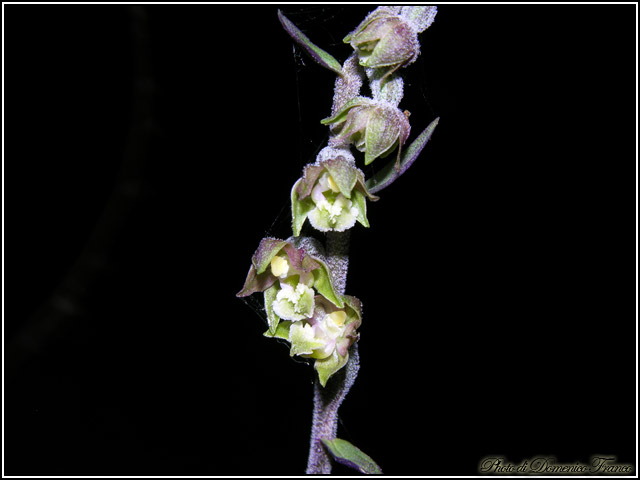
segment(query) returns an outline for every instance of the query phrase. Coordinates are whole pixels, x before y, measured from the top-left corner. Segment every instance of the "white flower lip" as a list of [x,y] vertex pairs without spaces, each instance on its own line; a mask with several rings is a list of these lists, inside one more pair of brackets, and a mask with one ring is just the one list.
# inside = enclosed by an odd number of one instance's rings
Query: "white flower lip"
[[[312,190],[311,196],[316,206],[309,214],[309,220],[316,229],[322,231],[343,231],[354,226],[357,218],[358,212],[351,200],[347,199],[340,191],[337,185],[331,176],[325,171],[320,177]],[[323,192],[332,192],[337,195],[333,201],[328,200]]]
[[[312,317],[314,305],[313,299],[314,293],[312,289],[303,283],[299,283],[294,287],[284,282],[280,282],[281,288],[278,292],[273,303],[273,309],[276,314],[283,319],[293,321],[297,321]],[[310,311],[304,311],[309,307],[309,303],[302,301],[303,297],[311,300]]]

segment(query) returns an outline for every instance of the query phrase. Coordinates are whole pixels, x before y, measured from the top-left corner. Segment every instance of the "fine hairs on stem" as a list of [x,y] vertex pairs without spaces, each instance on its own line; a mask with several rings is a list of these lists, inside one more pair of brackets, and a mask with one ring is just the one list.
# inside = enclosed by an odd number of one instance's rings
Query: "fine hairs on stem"
[[[269,237],[262,239],[254,255],[244,286],[237,296],[242,297],[262,291],[268,323],[265,337],[285,339],[291,344],[290,355],[313,359],[316,373],[314,384],[314,404],[307,474],[330,474],[333,460],[365,473],[380,474],[382,470],[369,456],[347,441],[337,438],[338,410],[356,379],[360,366],[357,343],[362,319],[362,305],[359,298],[345,294],[349,259],[350,230],[358,223],[367,229],[367,204],[379,200],[377,194],[404,174],[417,158],[429,140],[438,122],[438,117],[407,146],[411,130],[408,111],[400,109],[405,87],[400,71],[415,61],[420,53],[419,35],[431,25],[437,13],[436,6],[382,6],[372,11],[344,40],[355,50],[342,65],[331,55],[317,46],[279,11],[278,17],[286,32],[318,64],[336,73],[331,116],[320,122],[330,127],[328,145],[320,150],[314,163],[308,164],[291,190],[292,236],[285,240]],[[389,155],[392,159],[368,180],[356,164],[360,159],[366,165]],[[324,244],[315,237],[301,234],[307,224],[325,240]],[[366,81],[372,97],[361,96],[360,91]],[[351,146],[359,151],[357,160]]]

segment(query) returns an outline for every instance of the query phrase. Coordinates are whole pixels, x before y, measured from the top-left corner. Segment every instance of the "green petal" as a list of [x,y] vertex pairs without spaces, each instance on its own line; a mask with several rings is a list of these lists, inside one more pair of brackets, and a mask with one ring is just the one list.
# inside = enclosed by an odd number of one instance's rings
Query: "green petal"
[[357,220],[362,225],[368,229],[370,225],[366,216],[366,199],[363,193],[359,190],[353,190],[352,200],[353,204],[358,211]]
[[271,261],[287,242],[284,240],[273,238],[263,238],[257,250],[252,258],[252,262],[256,269],[256,273],[259,275],[263,273],[270,265]]
[[269,330],[264,333],[264,336],[272,338],[278,338],[283,339],[289,341],[289,336],[290,328],[293,322],[289,321],[281,321],[278,325],[274,333]]
[[311,197],[307,197],[302,200],[298,199],[297,187],[303,180],[299,179],[294,186],[291,193],[292,213],[292,229],[295,237],[299,236],[303,225],[309,213],[315,206],[315,204]]
[[[343,197],[342,196],[343,202],[342,212],[334,219],[334,223],[333,230],[340,232],[347,230],[353,227],[357,220],[357,208],[355,214],[353,211],[353,202]],[[335,202],[337,203],[340,199]]]
[[335,142],[340,143],[348,141],[354,144],[359,150],[364,144],[364,138],[368,122],[373,113],[372,107],[362,106],[358,106],[350,110],[348,114],[345,122],[342,126],[339,132],[334,138]]
[[338,157],[324,162],[324,166],[331,176],[342,194],[349,199],[351,198],[351,193],[357,181],[356,168],[352,165],[343,157]]
[[371,193],[368,189],[364,179],[364,175],[361,170],[357,170],[357,184],[356,188],[362,192],[370,201],[376,201],[380,198]]
[[362,317],[362,308],[361,303],[359,299],[355,297],[347,295],[342,296],[344,303],[348,308],[346,309],[348,316],[347,324],[354,321],[357,323],[356,328],[361,325]]
[[307,287],[308,289],[300,298],[298,302],[298,308],[302,314],[309,318],[313,315],[313,313],[315,306],[315,302],[314,298],[315,294],[313,289]]
[[344,301],[336,293],[331,280],[328,267],[322,261],[322,268],[313,270],[314,280],[314,287],[318,293],[339,308],[344,308]]
[[329,378],[346,364],[348,360],[348,354],[344,357],[340,356],[337,351],[334,351],[332,355],[324,359],[315,361],[315,369],[317,370],[320,382],[324,388]]
[[353,37],[359,34],[367,27],[370,23],[378,18],[386,17],[390,16],[388,13],[375,10],[369,14],[360,24],[357,28],[346,36],[343,40],[344,43],[350,43],[353,39]]
[[365,140],[366,144],[365,165],[369,164],[378,157],[392,148],[396,140],[400,134],[400,127],[399,123],[395,117],[395,113],[387,109],[376,111],[372,114],[367,125]]
[[315,307],[314,292],[312,289],[303,284],[298,284],[298,286],[302,285],[305,291],[303,293],[295,304],[287,298],[274,299],[276,300],[272,302],[274,313],[282,319],[296,321],[303,320],[312,316]]
[[304,199],[310,195],[314,186],[315,186],[317,180],[324,170],[324,167],[319,165],[306,165],[303,171],[303,176],[298,180],[294,186],[294,189],[297,193],[300,200]]
[[235,295],[238,297],[244,297],[256,292],[260,292],[265,290],[270,287],[274,283],[276,279],[271,273],[266,271],[259,275],[256,274],[256,270],[254,265],[251,266],[246,279],[242,290]]
[[313,327],[306,322],[296,322],[290,327],[289,337],[291,345],[290,355],[311,355],[314,350],[325,347],[325,342],[318,339],[313,336]]
[[369,44],[373,43],[375,48],[375,42],[377,42],[381,39],[390,36],[395,37],[393,30],[394,25],[398,24],[400,20],[397,16],[379,15],[370,21],[360,33],[352,40],[352,46],[360,48],[365,44]]
[[350,109],[351,109],[357,106],[373,104],[373,100],[365,97],[355,97],[347,102],[342,108],[331,117],[326,118],[321,120],[321,124],[325,125],[329,124],[340,123],[346,120],[346,117]]
[[329,214],[325,209],[315,208],[315,203],[313,208],[309,213],[309,219],[312,226],[316,229],[323,232],[332,231],[333,227]]
[[280,318],[273,310],[273,302],[274,302],[279,289],[277,285],[273,285],[264,292],[265,310],[267,314],[268,322],[269,327],[268,332],[275,336],[280,320]]

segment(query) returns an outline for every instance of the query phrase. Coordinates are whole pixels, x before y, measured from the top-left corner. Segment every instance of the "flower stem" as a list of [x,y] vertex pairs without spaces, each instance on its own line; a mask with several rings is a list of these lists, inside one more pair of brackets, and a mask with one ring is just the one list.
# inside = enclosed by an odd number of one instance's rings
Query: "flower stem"
[[326,387],[322,387],[317,378],[314,385],[314,405],[310,449],[306,474],[330,474],[332,466],[331,461],[322,443],[322,439],[332,440],[336,438],[338,422],[338,410],[340,406],[355,380],[359,369],[359,357],[357,344],[353,344],[349,352],[349,359],[346,366],[335,374],[327,383]]
[[[359,368],[359,356],[357,342],[349,349],[349,359],[345,367],[332,376],[323,389],[316,377],[314,385],[314,404],[309,455],[306,474],[330,474],[332,466],[331,461],[322,443],[322,439],[332,440],[336,438],[338,422],[338,409],[355,381]],[[345,232],[328,232],[326,247],[327,261],[333,276],[332,280],[338,293],[342,295],[345,290],[348,265],[349,231]]]
[[349,259],[348,255],[350,235],[350,230],[343,232],[327,232],[326,251],[327,262],[331,272],[335,289],[339,295],[344,295],[346,286],[346,281]]

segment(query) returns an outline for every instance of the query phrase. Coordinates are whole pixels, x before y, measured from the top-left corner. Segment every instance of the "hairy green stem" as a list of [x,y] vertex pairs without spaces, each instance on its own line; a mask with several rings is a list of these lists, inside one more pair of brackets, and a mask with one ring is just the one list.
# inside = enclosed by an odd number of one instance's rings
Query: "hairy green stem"
[[[338,409],[355,381],[359,368],[359,354],[356,342],[349,351],[349,359],[345,367],[336,373],[328,382],[324,389],[316,378],[314,385],[314,404],[309,455],[306,474],[330,474],[332,467],[331,460],[322,443],[322,439],[330,440],[336,438],[338,423]],[[333,276],[332,280],[337,291],[341,296],[345,292],[348,263],[349,231],[344,232],[327,232],[327,238],[326,249],[327,261]]]
[[346,283],[349,259],[348,255],[350,235],[350,230],[343,232],[335,232],[331,231],[326,233],[326,255],[327,263],[331,271],[332,279],[336,292],[340,295],[344,295],[346,290]]
[[336,438],[338,423],[338,410],[348,392],[355,381],[359,368],[359,356],[356,342],[349,351],[350,356],[346,366],[335,374],[327,383],[326,387],[322,387],[317,379],[314,384],[314,406],[312,423],[311,440],[309,456],[306,474],[330,474],[332,466],[331,461],[322,443],[322,439],[332,440]]

